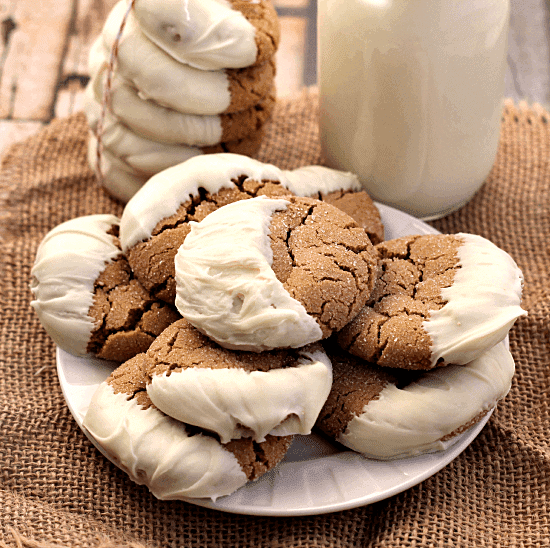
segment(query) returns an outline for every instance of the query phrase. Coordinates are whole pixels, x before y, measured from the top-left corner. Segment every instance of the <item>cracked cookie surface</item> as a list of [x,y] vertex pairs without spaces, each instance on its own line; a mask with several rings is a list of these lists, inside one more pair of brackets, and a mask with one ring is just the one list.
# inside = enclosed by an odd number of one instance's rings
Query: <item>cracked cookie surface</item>
[[181,317],[172,306],[155,298],[134,278],[127,260],[122,255],[108,264],[95,281],[93,303],[88,313],[95,323],[88,345],[89,352],[103,359],[124,362],[139,353],[144,352],[161,332],[172,323]]
[[153,403],[166,414],[183,422],[207,429],[218,434],[223,443],[244,437],[260,442],[266,440],[268,435],[280,436],[309,433],[328,394],[331,383],[331,364],[319,343],[298,349],[266,351],[261,353],[237,351],[223,348],[197,330],[184,318],[169,326],[147,350],[144,368],[147,378],[147,392]]
[[354,219],[360,227],[364,228],[372,243],[375,245],[385,240],[384,228],[379,211],[372,199],[367,192],[354,190],[340,190],[327,193],[320,193],[317,198],[336,207]]
[[[231,369],[240,369],[248,372],[257,371],[267,372],[272,370],[295,366],[301,357],[297,350],[289,349],[267,351],[261,353],[237,351],[224,348],[220,346],[196,329],[184,319],[180,319],[167,328],[155,341],[148,350],[145,365],[145,372],[149,381],[155,376],[170,375],[189,368],[202,368],[214,370]],[[315,345],[309,349],[321,350],[321,346]]]
[[146,391],[145,354],[139,354],[117,368],[99,387],[94,395],[84,420],[84,425],[113,461],[137,483],[146,485],[157,498],[167,500],[181,499],[187,497],[216,497],[230,494],[249,481],[255,480],[277,465],[286,453],[292,441],[292,436],[277,437],[269,435],[264,442],[258,443],[248,439],[235,440],[225,445],[213,434],[175,420],[164,414],[153,405]]
[[479,421],[508,393],[515,363],[502,341],[471,362],[465,365],[455,365],[423,371],[384,368],[360,359],[330,344],[324,345],[333,365],[333,386],[316,424],[319,429],[336,441],[369,457],[383,460],[408,457],[446,449],[457,440],[457,436]]
[[174,261],[175,254],[189,232],[189,222],[199,222],[209,214],[223,206],[237,201],[261,196],[278,197],[289,195],[309,196],[344,206],[357,223],[376,239],[383,236],[379,212],[369,196],[362,191],[356,176],[320,166],[306,166],[293,170],[281,170],[275,166],[257,161],[244,155],[229,153],[220,153],[193,157],[178,165],[160,172],[149,180],[127,203],[121,219],[121,239],[124,252],[137,279],[158,298],[173,303],[175,298]]
[[201,223],[195,224],[175,257],[177,290],[176,307],[190,323],[226,348],[260,351],[276,348],[297,347],[325,338],[345,325],[359,312],[368,299],[373,288],[377,272],[377,253],[365,231],[350,217],[332,205],[310,198],[286,196],[278,199],[259,197],[227,205],[206,217]]
[[210,213],[225,205],[238,201],[258,196],[282,196],[287,195],[291,193],[277,181],[264,180],[260,181],[252,180],[245,175],[227,182],[227,186],[213,193],[201,188],[196,196],[191,196],[179,206],[176,213],[159,221],[154,228],[150,239],[140,242],[130,248],[126,253],[129,262],[136,277],[144,286],[161,300],[171,303],[175,300],[175,276],[174,258],[178,249],[184,241],[190,230],[190,221],[200,222]]
[[324,339],[339,330],[358,314],[373,290],[377,269],[377,255],[369,238],[351,217],[331,204],[308,198],[292,197],[286,210],[275,212],[271,220],[269,237],[273,254],[272,268],[277,278],[292,297],[301,303],[309,314],[316,319],[322,330]]
[[384,366],[413,369],[430,369],[432,365],[432,339],[423,326],[432,311],[441,309],[445,303],[441,291],[453,284],[455,273],[459,267],[458,249],[463,243],[459,236],[452,235],[425,235],[399,238],[378,244],[376,248],[380,257],[380,272],[371,298],[355,319],[338,333],[338,343],[350,352],[366,360]]
[[390,369],[386,369],[367,363],[356,357],[338,348],[331,348],[328,352],[333,368],[333,382],[331,391],[320,413],[316,423],[316,427],[333,439],[337,440],[346,430],[347,426],[354,417],[360,415],[368,404],[379,397],[381,392],[388,384],[397,382],[397,374]]
[[39,247],[32,271],[31,289],[35,297],[31,304],[49,335],[60,348],[74,355],[81,356],[95,355],[100,358],[122,362],[147,349],[156,336],[166,327],[180,317],[175,308],[154,298],[135,279],[120,247],[119,235],[119,220],[115,215],[97,214],[72,219],[55,227],[44,238]]

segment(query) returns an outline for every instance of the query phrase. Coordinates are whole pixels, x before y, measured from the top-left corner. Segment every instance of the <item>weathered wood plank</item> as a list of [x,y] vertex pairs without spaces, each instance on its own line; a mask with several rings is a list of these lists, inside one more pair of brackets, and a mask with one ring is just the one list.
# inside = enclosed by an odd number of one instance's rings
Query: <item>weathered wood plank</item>
[[88,55],[92,43],[101,32],[105,19],[117,0],[77,0],[76,13],[73,24],[69,31],[69,36],[67,52],[64,58],[60,80],[58,84],[55,106],[55,117],[64,117],[81,110],[83,106],[83,91],[88,79]]
[[277,70],[276,78],[277,96],[282,97],[290,96],[296,94],[303,86],[303,76],[305,41],[306,19],[299,17],[288,17],[284,16],[280,17],[281,27],[281,38],[279,49],[276,54]]
[[66,46],[67,35],[73,15],[73,0],[57,0],[53,2],[38,2],[34,0],[11,0],[9,10],[4,17],[12,21],[14,26],[5,45],[0,85],[0,118],[9,118],[47,121],[51,119],[58,76]]

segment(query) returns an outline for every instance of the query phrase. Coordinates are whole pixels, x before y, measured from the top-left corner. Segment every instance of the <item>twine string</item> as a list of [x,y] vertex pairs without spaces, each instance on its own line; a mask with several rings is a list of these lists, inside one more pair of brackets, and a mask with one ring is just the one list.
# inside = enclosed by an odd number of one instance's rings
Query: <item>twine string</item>
[[96,148],[96,173],[99,183],[103,185],[102,157],[103,155],[103,136],[104,126],[107,109],[111,109],[111,96],[113,76],[118,55],[119,42],[120,42],[127,20],[136,0],[129,0],[127,8],[112,46],[108,65],[104,80],[102,100],[101,110],[96,130],[97,147]]

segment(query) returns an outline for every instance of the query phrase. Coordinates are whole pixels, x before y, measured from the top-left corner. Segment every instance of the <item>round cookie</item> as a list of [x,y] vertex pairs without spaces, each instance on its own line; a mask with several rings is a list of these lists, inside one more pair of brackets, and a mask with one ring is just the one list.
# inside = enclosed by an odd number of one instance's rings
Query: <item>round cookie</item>
[[442,235],[444,234],[409,236],[381,243],[376,246],[380,256],[381,271],[370,301],[355,319],[337,334],[339,344],[353,354],[383,366],[416,369],[427,369],[451,363],[456,364],[468,363],[505,338],[516,319],[527,313],[520,307],[523,279],[521,271],[510,256],[485,238],[470,234]]
[[[138,134],[146,138],[162,143],[195,146],[209,146],[245,138],[256,133],[271,116],[275,103],[275,95],[274,88],[254,106],[238,112],[215,115],[199,115],[180,112],[143,98],[139,94],[130,84],[115,75],[110,91],[109,109],[112,114]],[[103,64],[100,69],[91,75],[90,85],[94,92],[96,101],[101,104],[104,93],[104,79],[106,68]]]
[[146,353],[145,370],[148,378],[147,392],[155,406],[168,415],[181,421],[198,426],[216,433],[223,443],[246,436],[260,443],[269,435],[283,436],[295,434],[309,434],[330,390],[332,377],[330,362],[319,343],[295,350],[282,350],[262,353],[240,352],[222,348],[192,327],[186,320],[182,319],[168,327],[155,341]]
[[260,195],[281,196],[290,193],[301,195],[327,195],[341,190],[362,192],[357,177],[350,173],[342,172],[319,166],[310,166],[286,171],[239,154],[221,153],[204,156],[198,156],[155,175],[128,201],[121,217],[121,244],[135,275],[147,289],[163,300],[173,303],[175,298],[174,257],[189,231],[189,221],[201,221],[207,214],[226,204]]
[[100,358],[121,362],[147,349],[153,340],[169,325],[181,316],[172,307],[152,297],[134,277],[128,264],[120,249],[117,235],[120,220],[112,215],[91,215],[70,220],[57,226],[46,235],[39,246],[31,273],[32,278],[31,287],[34,299],[31,303],[47,333],[60,348],[77,356],[94,355]]
[[191,223],[191,229],[175,256],[176,308],[194,326],[224,347],[259,352],[275,348],[298,347],[327,337],[341,329],[357,315],[371,294],[378,269],[377,253],[365,231],[350,217],[335,207],[316,199],[292,196],[276,199],[263,196],[229,204],[211,213],[199,223]]
[[136,18],[144,34],[159,47],[180,62],[205,70],[218,70],[228,68],[242,68],[261,63],[273,57],[278,47],[280,36],[280,26],[277,14],[270,0],[188,0],[183,6],[180,0],[165,0],[161,3],[154,0],[136,0],[134,7]]
[[359,226],[365,230],[371,241],[375,245],[385,240],[384,228],[379,211],[372,199],[366,191],[360,190],[343,189],[327,193],[323,192],[319,192],[318,199],[330,204],[336,207],[347,214],[355,220]]
[[[201,70],[179,62],[159,48],[142,33],[131,10],[118,43],[116,72],[139,92],[140,98],[153,100],[161,105],[189,114],[210,115],[245,110],[257,103],[270,92],[275,76],[275,64],[273,59],[269,59],[262,64],[238,69]],[[108,62],[112,48],[127,10],[126,2],[122,1],[114,6],[103,27],[102,34],[96,41],[90,52],[89,66],[93,67]]]
[[128,474],[131,480],[138,484],[146,486],[160,500],[175,500],[189,498],[216,498],[230,494],[250,481],[255,480],[277,465],[286,453],[293,438],[269,436],[264,442],[258,444],[249,439],[236,440],[224,445],[215,437],[194,427],[190,427],[165,415],[152,404],[145,389],[146,379],[143,371],[144,355],[139,354],[115,370],[98,388],[93,396],[83,422],[84,427],[113,461]]
[[457,441],[457,436],[479,421],[509,392],[514,371],[514,361],[504,342],[500,342],[466,365],[452,365],[423,372],[409,372],[378,367],[341,351],[326,348],[333,365],[333,387],[315,425],[330,437],[343,445],[368,457],[383,460],[403,458],[446,449]]
[[[102,132],[101,180],[104,187],[111,195],[126,203],[150,177],[163,170],[183,162],[196,155],[217,153],[223,150],[249,155],[256,153],[261,145],[263,130],[244,139],[207,147],[194,147],[182,145],[169,145],[145,138],[137,134],[106,112]],[[101,114],[101,105],[96,102],[88,86],[85,92],[84,108],[90,130],[87,153],[89,167],[98,175],[97,156],[97,137],[98,125]]]

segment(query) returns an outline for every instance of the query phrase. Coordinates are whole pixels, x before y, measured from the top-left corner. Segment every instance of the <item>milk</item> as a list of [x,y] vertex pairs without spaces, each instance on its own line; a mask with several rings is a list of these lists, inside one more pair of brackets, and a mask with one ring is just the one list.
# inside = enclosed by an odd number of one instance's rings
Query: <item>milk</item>
[[460,207],[469,200],[484,182],[494,163],[499,139],[506,60],[510,0],[318,0],[320,123],[322,151],[328,166],[356,173],[373,198],[424,219],[436,218]]

